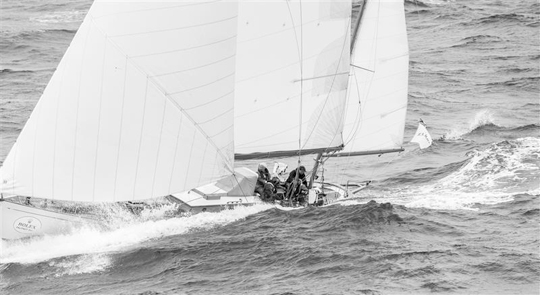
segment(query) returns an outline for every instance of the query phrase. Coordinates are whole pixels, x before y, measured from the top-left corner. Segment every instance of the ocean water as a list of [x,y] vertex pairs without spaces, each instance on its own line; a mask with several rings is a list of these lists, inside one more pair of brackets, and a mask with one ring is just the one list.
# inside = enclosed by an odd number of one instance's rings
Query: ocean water
[[[540,2],[533,0],[519,1],[407,0],[405,4],[410,46],[410,79],[409,104],[405,140],[410,140],[421,117],[435,141],[430,148],[420,151],[415,144],[405,143],[405,152],[390,155],[329,160],[326,165],[325,179],[339,182],[372,180],[372,184],[346,202],[325,207],[285,210],[266,205],[188,216],[167,217],[168,208],[164,207],[133,217],[110,208],[112,221],[109,230],[87,227],[70,234],[44,237],[2,245],[0,256],[0,294],[429,294],[540,294]],[[0,162],[5,158],[88,9],[92,1],[47,0],[4,0],[0,5]],[[256,168],[256,161],[247,161],[236,164]],[[295,159],[280,159],[294,165]]]

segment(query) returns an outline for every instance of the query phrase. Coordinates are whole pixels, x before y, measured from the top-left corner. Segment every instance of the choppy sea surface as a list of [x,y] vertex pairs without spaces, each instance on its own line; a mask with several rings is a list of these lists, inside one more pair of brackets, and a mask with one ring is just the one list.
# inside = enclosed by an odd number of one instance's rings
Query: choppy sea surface
[[[421,151],[415,144],[405,144],[405,151],[395,155],[328,160],[326,179],[338,182],[372,180],[372,184],[349,201],[327,207],[284,210],[268,205],[179,217],[166,218],[167,208],[157,209],[137,217],[113,213],[114,226],[107,230],[84,228],[75,233],[2,244],[0,255],[0,294],[429,294],[540,294],[540,2],[533,0],[519,1],[407,0],[405,4],[411,58],[409,104],[405,141],[411,140],[420,117],[426,122],[435,143],[429,148]],[[0,5],[0,161],[3,161],[84,17],[92,1],[38,0],[3,0]],[[237,164],[255,168],[256,161]]]

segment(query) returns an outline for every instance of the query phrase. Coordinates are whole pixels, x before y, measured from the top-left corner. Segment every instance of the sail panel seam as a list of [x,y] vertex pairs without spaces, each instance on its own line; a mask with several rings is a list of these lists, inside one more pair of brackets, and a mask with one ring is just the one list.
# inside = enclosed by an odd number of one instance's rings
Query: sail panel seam
[[103,79],[105,71],[105,62],[107,50],[107,37],[105,34],[104,39],[105,39],[103,53],[103,59],[101,73],[101,77],[102,77],[100,85],[100,90],[98,119],[97,134],[96,138],[97,140],[95,154],[96,155],[94,163],[94,169],[92,197],[92,201],[96,200],[95,199],[95,190],[97,174],[97,164],[98,162],[100,137],[101,123],[102,103],[103,99],[104,79]]
[[175,150],[173,158],[173,164],[171,169],[169,185],[169,192],[171,191],[172,183],[176,166],[176,160],[178,151],[178,147],[180,140],[181,128],[182,130],[183,113],[181,113],[179,117],[180,117],[179,124],[175,146]]
[[[237,37],[236,33],[235,35],[221,39],[217,41],[212,42],[200,45],[173,50],[144,54],[130,56],[133,58],[137,58],[146,57],[150,56],[163,55],[180,52],[207,47],[228,41],[233,39]],[[160,76],[163,74],[158,74],[160,75],[154,75],[156,76]],[[200,67],[204,67],[206,65],[204,65]],[[186,70],[182,70],[185,71],[190,70],[188,69]],[[178,71],[181,72],[183,71]]]
[[[207,140],[211,141],[212,145],[226,162],[228,159],[218,147],[216,143],[211,140],[211,137],[198,126],[195,121],[166,91],[159,86],[154,79],[148,79],[151,83],[156,89],[156,90],[160,92],[164,98],[170,101],[181,113],[185,115],[188,119]],[[126,66],[128,61],[140,72],[144,75],[147,73],[139,67],[134,61],[128,58],[129,56],[122,50],[120,46],[110,39],[108,39],[111,43],[111,44],[115,46],[118,51],[126,57]],[[228,165],[227,167],[232,173],[233,168]],[[97,29],[105,35],[104,31]],[[230,75],[234,75],[234,72]]]
[[171,95],[176,95],[182,93],[187,92],[201,88],[211,85],[228,78],[235,75],[235,74],[234,70],[233,72],[226,75],[210,82],[205,84],[200,85],[190,88],[179,91],[168,93],[163,93],[168,96]]
[[167,109],[167,104],[168,102],[169,101],[165,100],[163,101],[164,105],[162,113],[161,123],[160,132],[156,154],[156,158],[154,168],[152,186],[151,193],[153,197],[155,193],[155,186],[157,170],[159,162],[159,158],[161,147],[161,146],[163,135],[164,124],[166,111]]
[[[114,180],[113,200],[114,202],[116,198],[117,184],[118,177],[119,161],[120,150],[122,139],[122,134],[124,119],[125,96],[126,89],[127,71],[128,61],[128,57],[129,56],[125,55],[124,69],[124,73],[122,97],[121,109],[120,120],[119,136],[116,161],[116,165]],[[114,43],[111,44],[115,45]]]
[[159,74],[153,75],[149,77],[159,77],[166,76],[170,75],[177,74],[203,68],[209,66],[214,65],[227,60],[235,57],[237,55],[235,54],[228,56],[219,60],[199,66],[182,70],[180,71],[176,71]]
[[[85,38],[84,43],[81,62],[77,95],[76,104],[75,124],[74,141],[74,147],[78,146],[77,145],[79,122],[80,105],[81,89],[81,84],[82,78],[84,71],[83,72],[85,61],[86,51],[88,39],[91,31],[91,24],[93,23],[92,19],[92,15],[89,15],[90,20],[90,24],[88,26]],[[75,147],[73,150],[73,159],[71,175],[71,200],[75,199],[74,198],[75,186],[75,165],[77,158],[77,150]]]
[[198,108],[201,107],[208,105],[226,97],[229,95],[234,94],[234,90],[231,91],[214,99],[209,101],[202,104],[187,108],[184,108],[185,111],[193,110]]
[[205,121],[200,121],[202,122],[197,123],[197,125],[203,125],[207,123],[211,122],[221,117],[222,117],[228,113],[234,111],[234,107],[232,107],[224,112]]
[[176,31],[180,30],[189,29],[206,26],[208,25],[217,24],[228,21],[234,19],[235,19],[239,16],[236,15],[234,16],[212,22],[203,23],[190,26],[181,27],[168,29],[150,31],[142,32],[127,34],[112,35],[109,37],[114,38],[116,38],[133,36],[137,36],[156,33],[165,32]]
[[146,118],[146,108],[148,97],[148,86],[149,80],[147,76],[146,80],[145,87],[144,99],[142,111],[142,115],[140,132],[139,139],[139,145],[137,151],[137,159],[135,167],[135,174],[133,182],[133,191],[132,196],[134,197],[136,194],[136,187],[139,169],[140,160],[142,143],[143,141],[143,134]]

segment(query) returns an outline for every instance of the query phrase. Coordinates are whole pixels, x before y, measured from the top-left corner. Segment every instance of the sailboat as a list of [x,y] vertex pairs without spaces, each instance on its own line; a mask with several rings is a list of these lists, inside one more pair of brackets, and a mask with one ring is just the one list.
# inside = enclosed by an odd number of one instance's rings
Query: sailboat
[[247,168],[235,168],[235,160],[264,159],[289,156],[316,155],[311,186],[329,202],[347,197],[348,190],[339,185],[313,181],[320,163],[332,156],[353,156],[401,151],[407,104],[408,50],[403,1],[361,1],[353,5],[350,1],[308,2],[300,1],[239,2],[223,1],[196,2],[176,1],[147,2],[96,0],[93,4],[26,124],[0,169],[0,227],[2,240],[62,232],[76,224],[89,222],[88,218],[15,202],[16,196],[85,203],[143,201],[165,197],[185,211],[198,212],[221,210],[240,205],[253,205],[262,201],[253,193],[258,174]]

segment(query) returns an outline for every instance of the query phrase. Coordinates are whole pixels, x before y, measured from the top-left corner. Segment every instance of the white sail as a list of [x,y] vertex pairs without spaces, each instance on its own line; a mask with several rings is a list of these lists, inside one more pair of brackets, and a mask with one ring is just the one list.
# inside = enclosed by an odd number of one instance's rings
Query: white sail
[[418,126],[417,130],[415,134],[411,140],[411,142],[418,143],[421,149],[424,149],[432,145],[432,140],[431,136],[427,130],[425,126],[425,125],[420,122]]
[[0,169],[0,190],[5,193],[54,199],[81,201],[120,201],[146,199],[186,190],[216,179],[232,171],[234,154],[233,137],[233,115],[237,21],[238,6],[235,2],[137,1],[99,0],[94,3],[11,151]]
[[306,152],[342,146],[341,136],[350,60],[350,23],[351,1],[295,1],[242,1],[239,6],[237,76],[235,106],[235,150],[237,158],[266,157],[273,155],[294,155],[300,148]]
[[346,117],[343,135],[345,146],[342,154],[368,154],[372,152],[400,150],[403,140],[407,104],[408,82],[408,68],[409,56],[404,7],[404,0],[371,0],[365,1],[359,29],[355,41],[352,54]]

